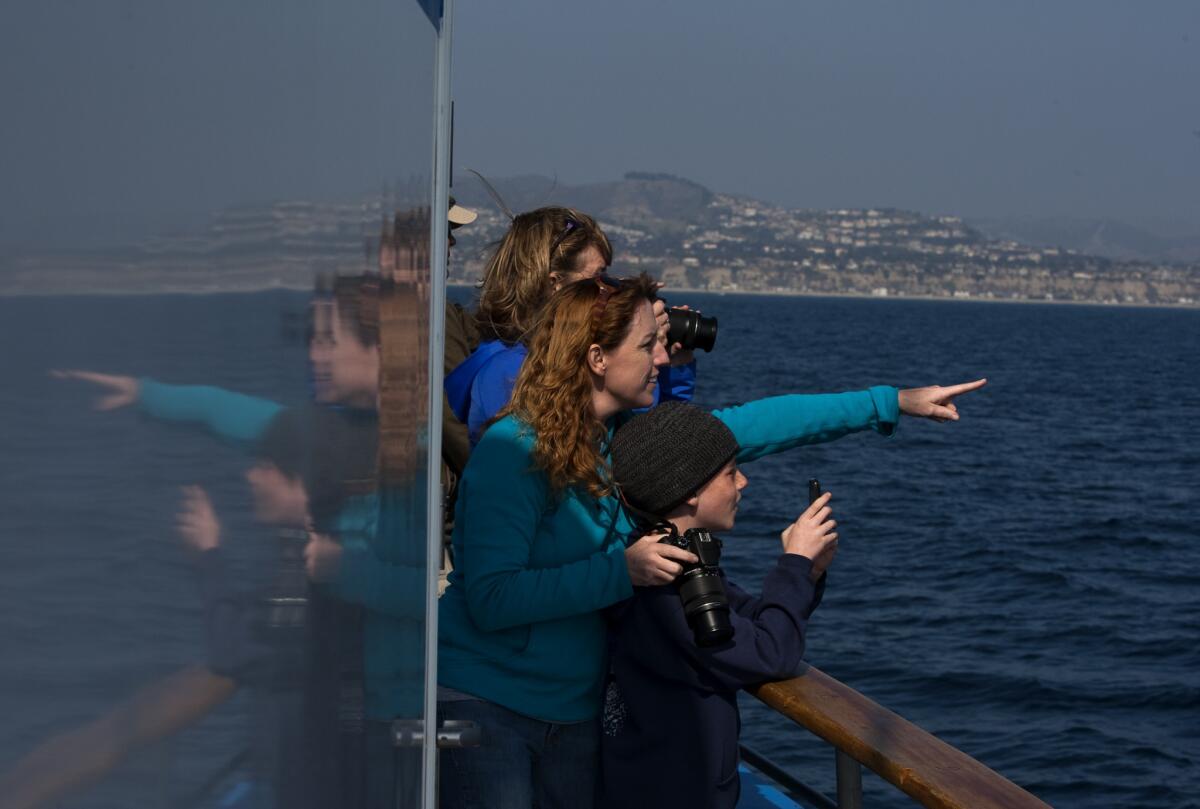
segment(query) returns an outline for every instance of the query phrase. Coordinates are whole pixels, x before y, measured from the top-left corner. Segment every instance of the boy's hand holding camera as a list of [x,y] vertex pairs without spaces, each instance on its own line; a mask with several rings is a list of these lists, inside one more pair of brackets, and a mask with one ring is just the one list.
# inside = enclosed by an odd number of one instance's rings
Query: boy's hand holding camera
[[838,544],[837,523],[831,519],[832,510],[829,506],[831,494],[826,492],[817,499],[789,526],[781,533],[781,539],[785,553],[803,556],[813,561],[811,579],[816,582],[831,563],[836,552]]

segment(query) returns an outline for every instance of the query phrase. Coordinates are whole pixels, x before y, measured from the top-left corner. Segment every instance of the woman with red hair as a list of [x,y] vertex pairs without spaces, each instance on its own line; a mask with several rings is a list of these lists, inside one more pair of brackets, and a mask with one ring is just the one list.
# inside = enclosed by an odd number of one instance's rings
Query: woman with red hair
[[[592,805],[597,773],[598,723],[606,664],[606,627],[600,610],[632,595],[632,586],[669,583],[694,556],[653,536],[640,537],[612,490],[607,448],[615,427],[633,410],[652,403],[660,369],[669,362],[654,311],[655,283],[644,275],[620,281],[601,276],[571,283],[555,294],[540,314],[509,403],[482,435],[461,480],[453,539],[456,565],[439,606],[440,638],[438,670],[440,719],[471,720],[482,728],[481,747],[442,751],[440,793],[443,807],[586,809]],[[956,421],[953,397],[983,385],[984,380],[959,386],[898,391],[890,386],[843,394],[778,396],[714,412],[737,438],[739,464],[806,443],[826,441],[867,428],[890,435],[902,413]]]

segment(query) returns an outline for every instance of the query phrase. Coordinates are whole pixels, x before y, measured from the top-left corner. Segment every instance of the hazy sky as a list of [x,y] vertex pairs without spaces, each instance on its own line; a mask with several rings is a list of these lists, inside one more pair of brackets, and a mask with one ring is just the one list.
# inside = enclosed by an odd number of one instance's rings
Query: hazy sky
[[458,5],[455,72],[458,162],[495,173],[556,172],[565,181],[612,178],[629,169],[673,172],[713,187],[799,206],[893,206],[977,215],[1058,214],[1127,217],[1182,217],[1200,225],[1200,3],[1091,0],[872,2],[726,0],[565,2],[461,0]]
[[2,0],[0,15],[0,105],[4,118],[0,156],[0,243],[19,241],[29,232],[60,245],[101,228],[117,242],[179,222],[182,215],[282,199],[360,197],[417,171],[429,172],[434,28],[413,0]]
[[[616,178],[629,169],[672,172],[720,189],[796,206],[892,206],[969,215],[1067,215],[1184,220],[1200,227],[1200,3],[1090,0],[980,2],[645,0],[457,0],[454,75],[457,120],[456,163],[496,176],[536,171],[569,183]],[[405,147],[418,163],[428,155],[425,108],[432,59],[428,26],[413,0],[5,0],[0,19],[0,244],[82,222],[135,230],[179,215],[280,198],[350,196],[370,192],[412,169],[393,155]]]

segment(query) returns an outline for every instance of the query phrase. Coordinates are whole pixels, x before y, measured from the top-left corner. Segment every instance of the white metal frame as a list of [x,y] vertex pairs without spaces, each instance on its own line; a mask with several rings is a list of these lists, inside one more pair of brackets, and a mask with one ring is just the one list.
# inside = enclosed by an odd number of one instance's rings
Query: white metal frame
[[443,12],[437,31],[435,58],[433,157],[429,306],[428,406],[427,519],[427,560],[425,622],[425,685],[422,805],[425,809],[437,809],[437,718],[438,578],[443,552],[443,522],[440,468],[441,450],[441,417],[443,405],[443,373],[445,342],[446,258],[447,254],[451,123],[450,89],[453,18],[453,0],[443,0]]

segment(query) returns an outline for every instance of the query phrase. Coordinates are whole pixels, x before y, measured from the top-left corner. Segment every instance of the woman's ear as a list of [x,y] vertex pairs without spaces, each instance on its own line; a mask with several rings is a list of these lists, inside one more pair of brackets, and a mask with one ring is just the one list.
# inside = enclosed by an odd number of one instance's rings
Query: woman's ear
[[548,276],[551,285],[552,291],[557,292],[563,287],[563,279],[562,274],[557,271],[551,271]]
[[602,377],[606,375],[607,359],[604,350],[597,344],[591,344],[587,351],[587,362],[589,369],[594,375]]

